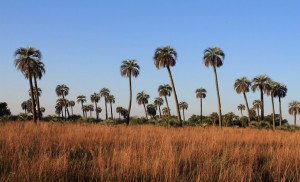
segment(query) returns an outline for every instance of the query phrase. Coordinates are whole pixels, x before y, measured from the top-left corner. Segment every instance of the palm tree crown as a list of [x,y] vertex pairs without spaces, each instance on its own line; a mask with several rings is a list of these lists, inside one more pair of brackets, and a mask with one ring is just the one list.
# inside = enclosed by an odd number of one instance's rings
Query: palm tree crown
[[162,68],[168,67],[172,66],[171,67],[176,65],[177,54],[175,50],[170,46],[164,46],[166,47],[157,48],[155,51],[154,59],[154,63],[157,69]]
[[237,109],[240,111],[245,110],[245,105],[241,104],[237,106]]
[[251,84],[250,80],[246,77],[242,77],[242,78],[237,79],[234,84],[234,88],[238,94],[243,93],[249,92],[249,87],[250,89]]
[[168,84],[162,84],[164,85],[159,85],[158,90],[159,96],[162,96],[160,97],[165,96],[170,96],[172,91],[172,87]]
[[137,102],[139,105],[144,104],[148,104],[148,99],[151,97],[144,91],[138,93],[136,98]]
[[207,93],[206,89],[205,89],[201,87],[201,88],[196,89],[195,94],[196,92],[196,98],[206,98],[206,93]]
[[208,48],[204,50],[204,58],[203,56],[204,61],[204,65],[207,67],[211,66],[216,67],[221,67],[223,64],[225,58],[225,54],[220,48],[216,47],[214,48]]
[[57,85],[56,89],[56,93],[58,97],[61,96],[63,97],[68,95],[69,91],[69,87],[68,87],[64,84],[60,85]]
[[93,93],[90,97],[91,102],[94,103],[98,103],[100,99],[100,95],[97,93]]
[[121,66],[120,68],[121,76],[126,77],[132,77],[130,76],[137,77],[139,75],[140,67],[137,63],[135,59],[128,59],[130,60],[125,60],[123,61]]

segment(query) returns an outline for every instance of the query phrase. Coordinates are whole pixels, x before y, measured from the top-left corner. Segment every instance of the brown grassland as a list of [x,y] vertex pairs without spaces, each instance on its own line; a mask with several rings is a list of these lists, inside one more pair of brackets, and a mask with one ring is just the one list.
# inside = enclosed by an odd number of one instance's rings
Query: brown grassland
[[267,130],[225,128],[221,129],[215,128],[193,128],[189,127],[179,128],[168,128],[149,125],[131,126],[110,126],[95,124],[79,124],[41,123],[37,126],[29,122],[9,122],[0,124],[0,181],[300,181],[300,132],[273,131]]

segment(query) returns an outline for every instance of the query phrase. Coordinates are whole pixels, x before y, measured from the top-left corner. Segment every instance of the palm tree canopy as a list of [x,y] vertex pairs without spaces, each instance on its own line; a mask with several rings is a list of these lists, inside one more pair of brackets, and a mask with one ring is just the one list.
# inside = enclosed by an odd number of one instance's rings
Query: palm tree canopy
[[61,96],[67,96],[69,92],[69,87],[68,87],[64,84],[60,85],[57,85],[56,90],[55,90],[58,97]]
[[154,105],[158,107],[159,106],[163,105],[164,101],[161,97],[156,97],[154,101]]
[[94,111],[94,105],[90,104],[89,106],[88,104],[89,111]]
[[216,47],[214,48],[208,48],[204,50],[204,55],[203,59],[204,61],[204,65],[207,67],[211,66],[216,67],[221,67],[223,64],[225,58],[225,54],[220,48]]
[[97,107],[95,111],[98,113],[101,113],[102,112],[102,108],[101,107]]
[[100,95],[97,93],[93,93],[90,97],[91,102],[94,103],[98,103],[100,99]]
[[[33,87],[33,93],[35,96],[37,91],[37,95],[40,97],[42,93],[42,90],[40,88],[36,89],[36,87]],[[30,97],[31,97],[31,91],[30,88],[28,92]]]
[[241,104],[237,106],[237,109],[243,111],[241,110],[245,110],[245,105]]
[[22,102],[21,106],[23,110],[27,109],[28,105],[27,106],[28,102],[27,101],[23,101],[25,102]]
[[289,103],[289,110],[288,111],[290,115],[296,114],[300,114],[300,102],[296,101],[293,101]]
[[254,100],[253,103],[253,108],[255,109],[259,108],[257,109],[261,108],[261,101],[259,100]]
[[103,97],[107,97],[109,95],[110,91],[109,89],[104,87],[104,89],[103,87],[100,91],[100,96]]
[[130,60],[125,60],[123,61],[121,66],[120,68],[121,76],[126,77],[132,77],[130,76],[137,77],[139,74],[140,66],[138,65],[136,60],[134,59],[128,59]]
[[69,101],[69,105],[70,107],[74,107],[75,106],[75,102],[73,101]]
[[107,98],[108,103],[113,104],[111,103],[115,103],[115,99],[114,95],[108,95]]
[[34,76],[39,79],[41,79],[43,75],[46,72],[44,63],[39,60],[34,62],[36,63],[34,64],[33,65],[33,71],[32,69],[33,73],[33,77]]
[[275,89],[274,97],[284,98],[285,97],[287,93],[287,89],[286,85],[280,83],[276,83],[274,90]]
[[40,110],[41,112],[45,112],[46,111],[45,107],[41,107]]
[[166,107],[165,106],[162,110],[163,114],[166,115],[169,113],[169,109]]
[[60,98],[58,100],[57,98],[56,104],[62,107],[65,107],[66,105],[66,103],[64,99]]
[[150,116],[154,117],[156,114],[156,106],[154,104],[151,104],[147,105],[147,112]]
[[82,95],[79,95],[77,98],[77,102],[79,103],[83,103],[86,102],[86,96]]
[[180,109],[184,109],[187,110],[188,108],[188,103],[184,101],[183,101],[179,103],[179,107]]
[[121,113],[122,109],[125,109],[122,107],[118,106],[117,108],[116,106],[116,111],[117,113]]
[[164,85],[159,85],[158,90],[159,96],[170,96],[172,91],[172,87],[168,84],[162,84]]
[[175,66],[177,58],[177,53],[173,47],[169,46],[166,46],[158,48],[155,50],[154,59],[154,63],[157,69],[162,68]]
[[251,84],[250,80],[246,77],[241,77],[243,78],[236,79],[235,83],[234,84],[234,88],[238,94],[243,93],[249,92],[249,88],[251,85]]
[[206,89],[205,89],[201,87],[201,88],[196,89],[195,94],[196,92],[196,98],[206,98],[206,93],[207,93]]
[[268,92],[266,91],[270,90],[270,85],[271,79],[266,75],[261,75],[254,77],[252,81],[252,90],[254,93],[257,89],[261,89],[264,92]]
[[139,105],[144,104],[148,104],[148,99],[151,97],[144,91],[138,93],[136,98],[137,102]]

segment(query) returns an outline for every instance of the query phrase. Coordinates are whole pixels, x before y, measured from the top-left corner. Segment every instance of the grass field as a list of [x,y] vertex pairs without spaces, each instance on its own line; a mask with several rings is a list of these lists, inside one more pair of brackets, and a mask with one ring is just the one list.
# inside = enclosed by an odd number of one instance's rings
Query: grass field
[[92,124],[76,124],[42,123],[37,126],[29,122],[9,122],[0,124],[0,181],[300,181],[300,132],[292,132],[260,130],[253,129],[215,128],[169,128],[146,125],[140,126],[107,126]]

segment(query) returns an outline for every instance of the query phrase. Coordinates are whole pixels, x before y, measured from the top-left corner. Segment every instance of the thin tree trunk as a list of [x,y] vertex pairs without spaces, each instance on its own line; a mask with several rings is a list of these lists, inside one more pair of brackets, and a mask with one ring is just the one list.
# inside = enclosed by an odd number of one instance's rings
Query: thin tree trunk
[[71,105],[71,111],[73,117],[73,107]]
[[108,120],[108,116],[107,107],[107,99],[105,95],[105,104],[106,116],[106,120]]
[[160,120],[162,118],[161,115],[161,109],[159,104],[159,110]]
[[120,119],[120,112],[119,114],[119,121]]
[[67,114],[66,107],[67,109],[66,105],[66,101],[64,97],[64,94],[62,94],[63,99],[64,101],[64,103],[65,107],[64,105],[65,109],[65,119],[66,121]]
[[171,117],[170,110],[167,98],[165,95],[165,99],[168,110],[168,115],[170,119]]
[[[32,108],[33,120],[35,124],[37,124],[36,115],[35,102],[33,89],[32,76],[31,71],[29,70],[29,79],[28,77],[29,81],[30,88],[32,103]],[[28,70],[29,68],[30,70],[30,66],[28,63],[28,65]]]
[[273,130],[275,130],[275,110],[274,103],[274,99],[273,95],[271,95],[272,107],[272,112],[273,126]]
[[113,116],[112,103],[110,103],[111,113],[111,119],[114,120]]
[[98,117],[97,106],[97,102],[95,102],[95,107],[96,117],[96,121],[98,121]]
[[261,121],[265,120],[264,119],[264,101],[263,92],[262,88],[260,88],[261,94],[260,92],[261,96]]
[[35,96],[37,105],[38,113],[37,111],[38,115],[37,117],[39,123],[39,120],[40,122],[41,116],[40,105],[38,93],[38,87],[36,77],[35,75],[34,78],[35,90],[36,88]]
[[202,96],[200,99],[200,120],[202,124],[202,117],[203,119],[202,112]]
[[243,117],[242,108],[241,110],[241,119],[242,127],[244,127],[244,123],[243,125],[244,121],[243,123]]
[[130,94],[129,103],[128,110],[127,123],[126,122],[127,126],[129,125],[130,117],[131,106],[132,100],[132,88],[131,77],[131,73],[129,73],[129,90]]
[[296,127],[296,112],[294,112],[294,127]]
[[258,119],[258,123],[260,121],[259,117],[260,118],[259,112],[259,108],[257,108]]
[[68,118],[70,118],[69,110],[67,106],[66,111],[67,109]]
[[64,118],[63,108],[62,106],[61,111],[62,118]]
[[250,126],[251,119],[250,110],[249,108],[247,99],[246,94],[247,93],[243,92],[245,102],[248,114],[248,126]]
[[90,109],[90,117],[92,117],[92,111]]
[[282,127],[282,116],[281,103],[281,99],[279,96],[279,105],[280,119],[280,130]]
[[169,66],[167,66],[167,68],[171,84],[172,88],[175,101],[177,114],[177,119],[180,124],[181,128],[183,125],[182,121],[181,119],[179,107],[178,100],[175,87],[172,76],[171,71]]
[[85,115],[83,107],[83,101],[81,101],[82,107],[83,117],[84,119]]
[[183,120],[185,123],[185,117],[184,108],[183,111]]
[[216,69],[216,68],[214,65],[213,67],[215,79],[216,90],[217,94],[218,103],[218,107],[219,121],[219,125],[221,129],[222,127],[222,119],[221,106],[220,95],[219,93],[218,80]]
[[146,118],[148,121],[148,117],[146,107],[144,103],[143,104],[145,112]]

